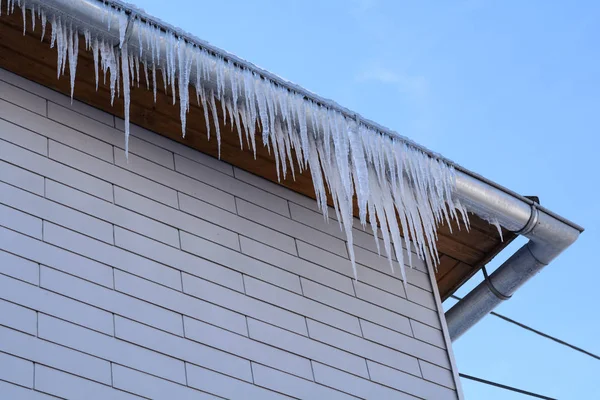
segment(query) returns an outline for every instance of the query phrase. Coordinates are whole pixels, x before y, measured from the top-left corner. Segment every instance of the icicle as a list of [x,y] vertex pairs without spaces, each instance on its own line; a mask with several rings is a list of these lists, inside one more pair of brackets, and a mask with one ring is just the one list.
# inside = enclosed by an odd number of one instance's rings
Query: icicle
[[122,95],[120,94],[121,74],[121,55],[116,47],[111,47],[111,52],[114,54],[116,67],[115,69],[116,73],[115,80],[117,95],[118,99]]
[[360,135],[358,121],[355,126],[350,128],[348,132],[351,155],[353,163],[353,170],[355,178],[354,183],[356,186],[356,190],[359,212],[360,222],[364,228],[366,221],[368,194],[368,174],[363,145],[359,135]]
[[489,222],[497,228],[501,242],[503,242],[503,235],[502,228],[497,218],[494,218]]
[[170,67],[168,69],[168,78],[171,85],[172,95],[173,99],[172,101],[174,106],[176,102],[176,81],[175,83],[176,76],[176,71],[177,69],[175,60],[176,48],[180,46],[180,41],[176,42],[174,37],[170,36],[171,40],[171,44],[167,47],[169,48],[168,54],[169,58],[168,59]]
[[[119,25],[118,27],[119,31],[119,48],[123,48],[125,42],[129,19],[128,18],[124,11],[120,10],[121,11],[117,14]],[[110,24],[108,28],[110,32]],[[109,17],[109,21],[111,20]],[[123,71],[124,75],[125,71]]]
[[156,67],[154,63],[153,63],[152,67],[152,71],[153,89],[153,95],[154,103],[156,103],[157,99],[157,84]]
[[84,32],[85,48],[86,51],[89,51],[91,46],[91,34],[89,30],[90,29],[84,28]]
[[148,64],[147,66],[146,62],[143,62],[143,68],[146,81],[147,90],[150,90],[150,86],[149,73]]
[[241,149],[243,149],[243,142],[241,128],[240,120],[240,116],[238,108],[238,95],[239,97],[238,88],[238,77],[235,73],[235,67],[232,66],[231,62],[228,61],[229,73],[231,90],[232,94],[232,99],[233,109],[229,114],[233,113],[234,119],[234,123],[236,126]]
[[376,245],[378,255],[381,255],[380,245],[379,240],[377,224],[377,218],[375,213],[375,209],[372,202],[368,202],[367,205],[368,213],[368,217],[371,227]]
[[51,40],[50,47],[51,49],[55,47],[56,42],[57,38],[57,28],[58,30],[57,22],[54,15],[52,16],[51,25]]
[[135,67],[133,58],[133,54],[130,53],[128,57],[128,61],[129,67],[128,71],[130,78],[130,87],[133,87],[136,79],[135,74]]
[[123,85],[124,107],[125,125],[125,151],[126,157],[128,160],[128,151],[130,127],[130,93],[129,70],[128,47],[127,43],[124,43],[121,49],[121,61]]
[[42,32],[40,41],[43,41],[45,36],[47,23],[47,18],[45,13],[42,9],[40,13],[41,14],[41,18]]
[[[161,67],[162,78],[164,86],[164,89],[165,95],[168,95],[167,82],[167,75],[166,71],[167,67],[163,67],[162,69]],[[174,92],[173,95],[174,96],[175,96]]]
[[53,31],[53,43],[56,42],[57,52],[57,79],[60,78],[62,67],[63,59],[62,54],[64,46],[62,31],[62,24],[59,17],[58,21],[54,20],[52,25]]
[[70,77],[71,93],[71,105],[73,102],[74,89],[75,83],[76,71],[78,59],[79,40],[79,36],[77,30],[73,30],[72,25],[68,29],[68,46],[69,68]]
[[206,97],[206,93],[204,89],[205,88],[200,87],[199,92],[200,90],[200,96],[204,113],[204,117],[206,125],[206,131],[208,140],[210,140],[210,132],[211,134],[210,125],[209,114],[209,110]]
[[96,91],[98,91],[99,81],[99,72],[98,68],[99,58],[99,45],[97,37],[94,40],[92,47],[93,58],[94,66],[95,77]]
[[26,32],[26,8],[25,4],[20,4],[22,12],[23,30],[23,36],[25,36]]
[[179,64],[178,69],[179,76],[178,77],[180,104],[180,114],[182,129],[182,135],[185,137],[187,115],[189,104],[189,85],[192,62],[192,58],[189,53],[189,50],[184,42],[181,42],[178,49],[178,60]]
[[210,100],[210,107],[212,111],[213,122],[215,126],[217,140],[218,150],[218,157],[220,160],[221,144],[221,139],[220,130],[217,112],[217,108],[215,102],[215,96],[212,90],[209,94]]
[[139,59],[137,55],[133,55],[134,67],[136,79],[136,84],[139,89],[140,83],[139,84],[140,79],[140,63]]

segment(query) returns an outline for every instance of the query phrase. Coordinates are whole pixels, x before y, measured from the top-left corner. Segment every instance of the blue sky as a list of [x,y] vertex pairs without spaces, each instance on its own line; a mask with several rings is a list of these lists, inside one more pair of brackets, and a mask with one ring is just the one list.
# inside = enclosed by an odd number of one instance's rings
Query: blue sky
[[[390,0],[267,0],[237,1],[172,0],[132,0],[150,13],[195,35],[397,131],[468,168],[525,195],[538,195],[545,206],[587,228],[580,240],[497,311],[600,354],[599,266],[597,251],[600,238],[598,205],[600,122],[600,1],[488,1],[414,2]],[[562,399],[600,399],[600,362],[563,348],[489,316],[461,338],[454,347],[460,371]],[[476,383],[463,382],[466,399],[507,400],[528,398]],[[462,295],[480,281],[480,275],[458,292]],[[515,250],[520,243],[511,247],[505,254]]]

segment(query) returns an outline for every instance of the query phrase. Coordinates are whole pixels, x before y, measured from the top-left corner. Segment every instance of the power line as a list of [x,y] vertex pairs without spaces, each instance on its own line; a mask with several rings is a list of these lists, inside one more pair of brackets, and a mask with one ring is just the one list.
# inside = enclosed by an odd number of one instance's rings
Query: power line
[[479,378],[465,374],[460,373],[459,376],[462,378],[471,380],[496,387],[507,390],[526,395],[532,397],[540,399],[549,400],[556,400],[558,399],[520,389],[495,382]]
[[[567,347],[571,349],[596,359],[600,361],[600,356],[579,347],[571,344],[555,337],[530,327],[524,324],[505,316],[492,311],[491,314],[507,322],[515,325],[545,338]],[[452,298],[456,300],[462,300],[460,296],[451,295]]]

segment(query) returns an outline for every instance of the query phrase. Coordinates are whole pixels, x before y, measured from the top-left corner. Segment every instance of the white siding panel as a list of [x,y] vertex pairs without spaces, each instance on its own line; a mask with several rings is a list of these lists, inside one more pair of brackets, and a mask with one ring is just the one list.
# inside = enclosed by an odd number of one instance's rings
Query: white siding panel
[[360,329],[359,322],[357,318],[330,307],[325,304],[319,303],[304,297],[250,277],[244,276],[246,293],[250,296],[302,315],[322,321],[357,335],[360,335]]
[[39,285],[39,264],[33,262],[1,250],[0,251],[0,273],[35,285]]
[[284,216],[289,217],[289,211],[287,201],[250,185],[243,184],[234,178],[228,176],[217,174],[201,164],[196,163],[186,158],[176,155],[175,160],[176,170],[181,173],[202,182],[231,194],[239,198],[243,198],[254,203],[270,210]]
[[241,217],[236,214],[225,211],[215,206],[201,201],[181,193],[179,194],[180,209],[185,212],[224,227],[233,231],[237,232],[241,235],[254,239],[273,247],[291,254],[296,254],[296,246],[293,238],[249,220]]
[[432,344],[443,349],[447,347],[441,330],[433,328],[417,321],[411,320],[410,322],[414,333],[414,337],[425,342]]
[[392,400],[416,400],[418,398],[386,386],[379,385],[371,381],[362,379],[341,371],[313,361],[313,368],[315,376],[315,381],[322,384],[351,394],[364,399],[373,400],[387,399]]
[[181,315],[156,306],[115,291],[105,288],[42,266],[40,286],[52,291],[112,313],[124,316],[160,329],[182,336],[183,332],[183,325]]
[[[112,202],[113,196],[112,184],[77,170],[69,166],[69,161],[65,160],[67,165],[56,162],[25,149],[14,145],[0,139],[0,157],[5,161],[35,173],[67,184],[80,190],[105,200]],[[1,136],[2,129],[0,129]]]
[[[47,221],[51,221],[108,243],[113,243],[113,228],[111,224],[94,217],[87,215],[75,210],[33,194],[0,182],[0,202]],[[100,200],[97,200],[97,202],[106,203]]]
[[2,161],[0,161],[0,180],[11,185],[15,186],[35,194],[42,196],[44,195],[44,179],[41,175],[35,174],[24,169]]
[[44,235],[45,241],[83,256],[96,260],[113,267],[145,278],[150,280],[175,289],[182,290],[180,272],[174,269],[115,247],[63,228],[53,224],[45,224]]
[[[186,272],[195,275],[199,275],[206,279],[216,283],[239,291],[243,291],[243,287],[242,278],[240,273],[182,251],[170,247],[154,241],[132,232],[116,227],[115,230],[115,239],[116,245],[132,253],[138,254],[178,270]],[[157,281],[144,275],[131,271],[127,271],[151,280]],[[181,284],[177,284],[177,288],[181,288]],[[162,267],[163,273],[167,267]],[[177,278],[181,281],[181,275]]]
[[[124,150],[115,148],[115,163],[124,169],[128,170],[171,188],[215,205],[231,212],[235,212],[235,205],[233,196],[216,188],[193,179],[187,176],[163,167],[157,164],[148,161],[140,157],[130,154],[128,159],[126,159]],[[151,194],[146,197],[155,198]],[[138,192],[145,195],[144,193]]]
[[33,362],[4,353],[0,352],[0,380],[6,381],[29,388],[33,388]]
[[82,114],[88,116],[111,126],[115,125],[113,116],[105,112],[76,100],[70,98],[70,97],[17,75],[6,70],[0,68],[0,79],[6,82],[19,87],[31,93],[41,97],[49,101],[62,105]]
[[[330,271],[321,265],[309,262],[283,252],[271,248],[253,240],[242,237],[240,239],[242,248],[242,252],[256,258],[296,274],[322,283],[328,286],[344,292],[353,295],[354,291],[350,277],[345,277],[335,272]],[[302,242],[298,242],[299,247]]]
[[[48,117],[53,120],[70,127],[109,144],[124,149],[125,145],[125,138],[123,132],[82,115],[63,107],[50,102],[48,105]],[[166,150],[139,139],[134,136],[130,136],[128,149],[131,154],[135,154],[169,168],[174,169],[173,154]],[[107,161],[112,161],[112,148],[111,153]]]
[[137,396],[91,381],[41,365],[35,365],[35,384],[36,390],[56,396],[67,399],[106,400],[106,399],[117,400],[130,400],[141,399],[141,397]]
[[218,298],[213,299],[215,303],[210,303],[187,295],[178,291],[165,287],[120,271],[115,271],[115,289],[142,300],[174,311],[183,314],[202,319],[210,323],[241,334],[247,334],[247,329],[245,319],[243,315],[215,304],[221,304]]
[[121,317],[115,317],[115,333],[117,337],[124,340],[147,348],[172,357],[206,367],[219,372],[247,381],[252,382],[252,377],[249,361],[229,353],[182,338],[178,336],[172,335],[132,321]]
[[[99,219],[64,206],[36,195],[0,182],[0,202],[1,202],[29,214],[34,215],[44,220],[64,225],[68,228],[78,231],[86,235],[94,237],[99,240],[109,243],[113,242],[113,230],[112,225]],[[99,202],[106,203],[101,200],[95,200]]]
[[439,384],[447,387],[451,389],[455,389],[454,378],[451,371],[447,369],[439,367],[436,365],[429,363],[425,361],[419,360],[420,365],[422,373],[424,378],[428,380]]
[[[379,307],[395,312],[404,316],[403,321],[406,321],[406,327],[410,328],[406,317],[414,319],[436,328],[441,328],[438,312],[433,310],[391,294],[372,286],[363,284],[359,282],[355,285],[357,296],[358,297]],[[411,329],[401,331],[403,333]]]
[[405,289],[395,260],[393,273],[386,258],[378,256],[370,227],[362,228],[357,218],[352,221],[358,280],[354,280],[345,237],[330,206],[328,221],[324,220],[316,201],[138,126],[131,125],[128,161],[125,157],[124,121],[14,74],[0,69],[0,398],[45,400],[62,398],[111,399],[326,399],[463,399],[449,344],[434,279],[425,264],[411,252],[414,268],[407,268],[408,283]]
[[198,342],[229,352],[233,353],[252,361],[262,363],[298,376],[308,379],[312,379],[312,372],[309,359],[307,359],[253,340],[243,336],[228,332],[214,326],[186,317],[184,320],[186,337]]
[[[99,218],[110,223],[135,231],[174,247],[179,247],[179,237],[177,229],[130,211],[93,197],[56,182],[48,180],[46,183],[46,196],[55,201]],[[112,243],[112,225],[111,228],[111,238],[110,243]]]
[[302,278],[301,280],[304,294],[305,296],[321,303],[329,305],[342,311],[389,327],[402,333],[411,335],[410,324],[408,318],[402,315],[384,309],[374,304],[368,303],[359,299],[328,288],[315,282],[309,281]]
[[251,338],[269,345],[274,346],[310,359],[315,360],[363,377],[368,379],[368,374],[365,359],[303,336],[277,328],[277,327],[249,318],[248,321],[249,334]]
[[[130,135],[136,137],[160,147],[209,167],[224,174],[233,175],[233,170],[232,166],[209,155],[197,151],[191,148],[166,137],[154,133],[134,124],[130,124]],[[120,118],[115,118],[115,127],[124,133],[124,121]]]
[[[11,207],[0,204],[0,226],[13,230],[40,240],[42,239],[42,219],[36,217]],[[0,193],[5,193],[1,188],[2,184],[0,184]]]
[[114,364],[113,367],[113,386],[122,390],[136,394],[140,396],[157,400],[211,400],[218,399],[218,397],[189,388],[185,386],[119,365]]
[[107,287],[113,287],[113,279],[112,268],[87,258],[85,258],[54,246],[4,228],[0,228],[0,248],[6,251],[65,272],[71,274]]
[[312,209],[317,210],[317,202],[313,199],[298,193],[292,191],[280,185],[269,181],[251,173],[236,167],[234,167],[234,174],[237,180],[244,182],[287,200],[304,206]]
[[[355,246],[355,251],[356,261],[361,264],[365,265],[386,274],[392,278],[401,281],[401,276],[399,273],[399,265],[397,261],[393,262],[395,272],[392,273],[387,256],[381,256],[376,253],[369,251],[359,247]],[[419,259],[415,256],[412,257],[413,268],[408,267],[405,269],[408,281],[413,285],[420,287],[431,292],[431,283],[427,274],[427,268],[422,260]],[[410,265],[407,257],[404,258],[405,265]]]
[[0,352],[5,352],[21,358],[29,360],[81,376],[91,380],[107,384],[110,384],[111,378],[109,362],[90,356],[86,354],[21,333],[8,328],[0,327]]
[[[298,251],[300,257],[318,265],[335,271],[352,279],[354,278],[353,269],[350,260],[336,255],[304,242],[298,240]],[[360,264],[356,264],[356,268],[359,282],[368,284],[382,289],[402,297],[406,297],[401,280],[391,279],[388,275]],[[322,283],[324,283],[320,280],[316,280]]]
[[[177,207],[177,199],[176,192],[169,188],[144,177],[134,174],[107,162],[97,159],[77,150],[65,146],[57,142],[51,140],[49,144],[49,157],[62,163],[72,166],[80,171],[119,186],[126,187],[131,190],[156,200],[173,207]],[[130,159],[134,158],[133,154]]]
[[124,365],[180,383],[185,383],[185,369],[182,361],[156,353],[138,346],[68,323],[49,316],[39,315],[39,337],[44,339],[106,360]]
[[31,93],[17,86],[1,81],[0,82],[0,98],[1,98],[20,107],[22,107],[40,115],[45,116],[46,114],[46,106],[47,100],[41,97]]
[[368,361],[368,365],[372,380],[425,399],[456,400],[457,396],[456,391],[447,388],[433,383],[426,382],[419,378],[385,366],[374,362]]
[[281,269],[272,266],[243,254],[231,250],[187,233],[181,231],[181,248],[186,251],[206,259],[225,266],[245,274],[256,277],[279,286],[301,294],[300,282],[298,276]]
[[[1,325],[35,336],[37,331],[37,312],[14,303],[0,299],[0,325]],[[15,281],[7,277],[0,276],[0,285],[2,285],[4,280]],[[11,296],[6,294],[5,292],[0,293],[1,298],[10,298]]]
[[189,386],[232,400],[281,400],[286,399],[289,397],[259,387],[252,384],[217,373],[208,369],[191,364],[186,365],[188,384]]
[[[210,223],[154,201],[119,187],[115,187],[115,203],[122,207],[144,215],[171,226],[215,242],[235,250],[239,250],[239,243],[238,234],[234,231],[222,228],[221,226]],[[232,214],[214,207],[224,214]],[[142,232],[138,229],[134,228],[135,231]],[[152,235],[146,234],[146,236],[153,237]]]
[[29,389],[6,382],[0,380],[0,392],[8,399],[31,400],[56,400],[57,398],[53,396],[47,395],[40,392]]
[[[29,111],[0,100],[0,118],[39,134],[49,139],[55,140],[63,144],[87,153],[94,157],[107,161],[112,161],[112,146],[106,143],[43,117]],[[40,152],[40,154],[46,154],[46,152]]]
[[[28,328],[28,330],[18,329],[36,336],[37,328],[37,320],[36,311],[54,316],[89,328],[112,336],[114,330],[113,323],[113,315],[107,312],[42,288],[24,283],[4,276],[0,276],[0,297],[11,302],[22,305],[27,308],[22,309],[23,316],[28,321],[23,321],[22,325]],[[15,310],[15,314],[7,314],[14,317],[17,314]]]
[[236,198],[238,213],[242,216],[265,226],[327,250],[344,257],[348,256],[345,242],[342,240],[321,232],[311,227],[292,220],[266,209],[244,200]]
[[270,305],[256,300],[243,294],[239,294],[231,291],[190,275],[184,274],[183,279],[184,291],[190,295],[210,301],[236,311],[242,314],[254,317],[295,332],[302,334],[306,334],[306,328],[304,320],[301,316],[292,313],[287,310]]
[[420,359],[429,361],[445,368],[450,368],[447,352],[444,350],[421,341],[367,321],[361,320],[361,324],[363,332],[365,338],[408,354],[412,354]]
[[309,400],[312,399],[321,399],[344,400],[355,399],[355,397],[346,394],[315,383],[309,380],[305,380],[258,364],[253,364],[253,368],[256,384],[270,389],[288,394],[296,398]]
[[[32,131],[23,128],[17,125],[2,119],[0,119],[0,138],[9,143],[39,154],[44,156],[48,154],[48,139],[41,135]],[[1,100],[0,99],[0,106],[15,107]],[[8,160],[3,157],[3,159]]]
[[327,344],[371,360],[377,360],[382,363],[417,376],[421,376],[417,359],[415,357],[395,351],[357,336],[352,335],[322,323],[308,319],[309,336],[314,339]]

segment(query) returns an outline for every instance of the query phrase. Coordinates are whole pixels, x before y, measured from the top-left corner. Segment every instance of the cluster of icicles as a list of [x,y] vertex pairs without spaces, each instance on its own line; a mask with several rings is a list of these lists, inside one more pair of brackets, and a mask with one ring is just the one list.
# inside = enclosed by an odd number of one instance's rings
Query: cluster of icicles
[[[411,249],[409,238],[415,243],[414,249],[419,257],[434,265],[438,262],[436,225],[461,218],[468,229],[468,218],[464,207],[452,197],[454,170],[451,165],[426,154],[403,139],[390,137],[360,122],[358,118],[349,118],[338,111],[319,104],[303,95],[261,76],[242,65],[238,65],[187,40],[115,7],[99,2],[108,31],[103,34],[80,27],[67,16],[52,14],[37,2],[32,7],[25,1],[16,1],[23,13],[23,22],[27,25],[27,12],[31,12],[31,25],[40,19],[44,38],[47,21],[51,26],[51,47],[58,48],[58,77],[69,70],[72,96],[76,72],[80,32],[85,37],[85,49],[93,53],[97,87],[102,70],[105,85],[108,76],[112,100],[122,94],[125,105],[125,139],[127,144],[129,133],[130,89],[144,81],[148,89],[153,89],[156,102],[157,74],[161,73],[165,92],[170,88],[174,103],[178,93],[181,112],[182,134],[186,132],[186,117],[190,106],[189,85],[194,86],[198,103],[203,109],[209,139],[212,120],[219,147],[221,138],[216,104],[222,107],[223,123],[235,126],[242,149],[245,143],[256,154],[256,128],[260,127],[262,142],[274,156],[279,179],[309,169],[319,207],[327,219],[327,188],[332,198],[337,218],[347,237],[349,255],[356,275],[353,245],[353,199],[356,195],[360,221],[364,227],[370,222],[379,251],[379,231],[383,240],[384,249],[393,271],[393,254],[399,261],[403,281],[406,286],[402,246]],[[117,21],[118,37],[108,34],[111,30],[110,21]],[[15,0],[9,1],[7,11],[13,12]],[[410,249],[407,262],[412,265]]]

